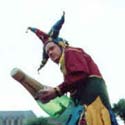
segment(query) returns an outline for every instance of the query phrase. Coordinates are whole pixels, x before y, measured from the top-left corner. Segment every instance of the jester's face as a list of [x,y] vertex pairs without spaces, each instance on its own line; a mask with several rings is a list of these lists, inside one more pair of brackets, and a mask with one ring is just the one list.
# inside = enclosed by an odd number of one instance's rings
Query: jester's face
[[62,54],[62,50],[61,47],[53,42],[48,42],[45,47],[45,51],[48,55],[51,60],[57,63],[58,63],[60,58]]

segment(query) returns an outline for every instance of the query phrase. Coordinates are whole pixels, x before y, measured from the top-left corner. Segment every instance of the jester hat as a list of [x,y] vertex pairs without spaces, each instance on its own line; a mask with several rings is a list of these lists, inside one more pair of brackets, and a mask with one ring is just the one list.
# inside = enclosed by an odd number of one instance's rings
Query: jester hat
[[[50,43],[50,41],[55,43],[62,47],[66,47],[68,45],[67,41],[59,37],[58,37],[60,32],[60,28],[61,29],[63,24],[65,20],[65,12],[63,12],[63,14],[61,18],[54,24],[48,33],[46,33],[36,28],[30,27],[28,27],[28,30],[30,30],[38,36],[36,37],[40,37],[39,38],[42,42],[44,46],[45,46],[49,41]],[[43,59],[42,59],[40,67],[39,66],[38,71],[45,65],[49,57],[48,56],[45,51],[44,47],[43,48]]]

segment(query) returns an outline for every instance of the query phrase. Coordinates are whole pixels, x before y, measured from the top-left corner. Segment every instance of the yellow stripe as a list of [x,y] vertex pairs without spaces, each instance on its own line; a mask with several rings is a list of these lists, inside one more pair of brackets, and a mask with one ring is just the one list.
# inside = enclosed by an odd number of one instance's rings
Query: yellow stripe
[[63,51],[59,61],[61,72],[62,70],[63,74],[66,74],[66,71],[64,58],[64,48]]
[[97,97],[94,102],[93,102],[89,105],[86,107],[85,117],[87,122],[87,125],[111,125],[110,115],[108,110],[103,104],[100,98],[101,97]]

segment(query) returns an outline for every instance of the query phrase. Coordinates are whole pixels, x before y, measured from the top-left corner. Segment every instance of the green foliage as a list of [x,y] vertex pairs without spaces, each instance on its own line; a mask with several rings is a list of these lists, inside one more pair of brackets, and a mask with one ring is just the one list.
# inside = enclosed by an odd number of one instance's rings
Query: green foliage
[[125,123],[125,99],[121,99],[117,102],[119,103],[114,104],[113,107],[114,108],[112,108],[116,115],[120,116],[121,120],[122,118]]

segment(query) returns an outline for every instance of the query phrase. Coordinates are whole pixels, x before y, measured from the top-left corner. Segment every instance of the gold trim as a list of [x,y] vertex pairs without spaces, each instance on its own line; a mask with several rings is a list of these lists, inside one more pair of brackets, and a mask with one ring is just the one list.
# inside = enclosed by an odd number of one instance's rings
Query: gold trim
[[59,61],[61,72],[62,70],[63,74],[66,74],[65,62],[64,57],[64,48],[63,51]]
[[95,77],[98,78],[102,78],[102,76],[96,75],[89,75],[89,78]]

